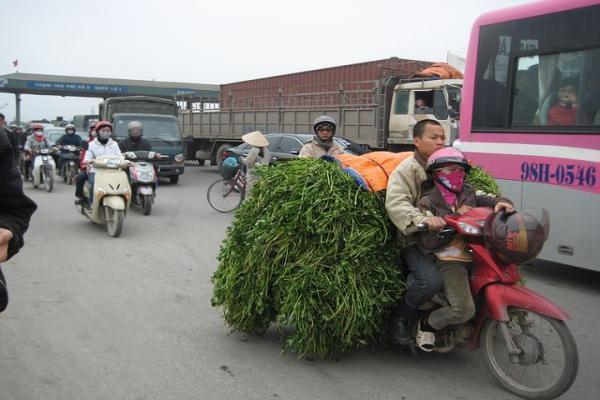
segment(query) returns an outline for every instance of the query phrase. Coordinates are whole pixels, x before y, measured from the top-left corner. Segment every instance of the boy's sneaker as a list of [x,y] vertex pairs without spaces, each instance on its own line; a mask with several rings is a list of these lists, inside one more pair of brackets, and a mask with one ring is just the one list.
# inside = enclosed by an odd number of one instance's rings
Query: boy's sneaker
[[76,205],[80,205],[82,204],[84,200],[82,198],[76,197],[74,201],[75,206]]

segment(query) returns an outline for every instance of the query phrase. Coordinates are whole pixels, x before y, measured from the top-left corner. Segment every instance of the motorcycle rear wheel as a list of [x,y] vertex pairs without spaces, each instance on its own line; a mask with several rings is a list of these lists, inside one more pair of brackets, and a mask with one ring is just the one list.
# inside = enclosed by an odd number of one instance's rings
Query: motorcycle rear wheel
[[[503,388],[524,398],[538,400],[555,398],[569,389],[576,377],[578,368],[578,352],[573,336],[564,322],[525,309],[513,308],[509,310],[510,322],[504,322],[492,320],[487,321],[481,333],[480,342],[485,363],[491,373]],[[502,334],[500,324],[506,323],[510,334],[517,347],[524,352],[517,357],[519,362],[512,362],[510,355]]]
[[141,197],[141,202],[143,215],[150,215],[152,208],[152,195],[144,195],[142,196]]
[[104,207],[105,213],[107,231],[110,237],[119,237],[122,232],[123,227],[124,215],[124,210],[115,210],[109,207]]

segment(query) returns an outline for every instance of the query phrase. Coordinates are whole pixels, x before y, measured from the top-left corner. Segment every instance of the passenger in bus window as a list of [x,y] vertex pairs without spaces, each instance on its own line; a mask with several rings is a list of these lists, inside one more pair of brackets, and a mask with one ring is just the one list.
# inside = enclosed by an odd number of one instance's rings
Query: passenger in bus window
[[558,103],[550,108],[548,112],[548,125],[575,125],[577,118],[578,97],[577,88],[577,84],[575,80],[571,79],[565,79],[559,84],[558,93]]

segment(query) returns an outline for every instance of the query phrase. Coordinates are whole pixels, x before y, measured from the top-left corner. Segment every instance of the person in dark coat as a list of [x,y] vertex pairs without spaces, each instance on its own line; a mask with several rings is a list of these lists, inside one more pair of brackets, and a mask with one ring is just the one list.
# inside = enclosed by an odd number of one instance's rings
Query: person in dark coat
[[142,124],[138,121],[133,121],[128,124],[127,128],[128,132],[128,137],[120,142],[119,145],[122,153],[130,151],[152,151],[152,147],[151,143],[147,140],[143,139],[143,128]]
[[[0,263],[9,260],[17,253],[24,244],[23,236],[28,227],[31,216],[38,206],[23,193],[22,182],[15,163],[14,154],[9,138],[4,130],[0,130]],[[8,294],[6,290],[6,281],[0,268],[0,312],[6,308],[8,301]]]

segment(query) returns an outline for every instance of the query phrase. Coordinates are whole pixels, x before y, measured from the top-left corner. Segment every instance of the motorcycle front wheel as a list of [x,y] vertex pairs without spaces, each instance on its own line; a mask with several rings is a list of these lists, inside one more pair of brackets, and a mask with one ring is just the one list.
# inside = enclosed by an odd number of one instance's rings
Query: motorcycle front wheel
[[43,174],[44,186],[46,191],[48,192],[52,192],[53,188],[54,178],[53,172],[51,167],[44,167]]
[[[572,384],[577,374],[578,366],[578,352],[573,336],[564,322],[525,309],[513,308],[509,310],[509,322],[491,320],[487,321],[481,333],[480,342],[486,366],[502,387],[511,392],[527,399],[552,399],[564,393]],[[521,353],[516,356],[511,356],[503,336],[501,324],[505,324],[512,340]]]
[[141,197],[141,202],[143,215],[150,215],[152,208],[152,195],[144,195],[142,196]]
[[76,167],[72,166],[70,166],[68,167],[66,183],[71,186],[74,182],[75,178],[77,174]]
[[119,237],[121,233],[123,228],[124,214],[124,210],[115,210],[109,207],[104,207],[105,213],[107,231],[110,237]]

